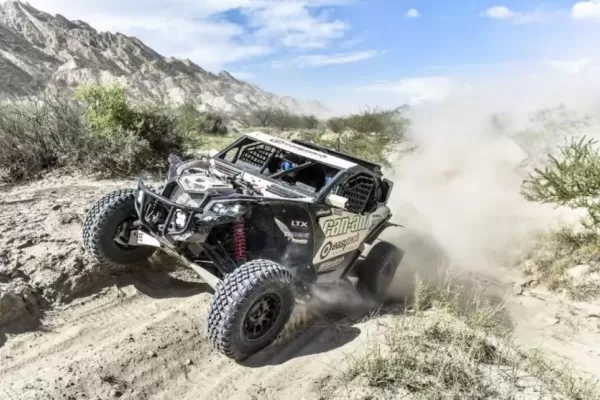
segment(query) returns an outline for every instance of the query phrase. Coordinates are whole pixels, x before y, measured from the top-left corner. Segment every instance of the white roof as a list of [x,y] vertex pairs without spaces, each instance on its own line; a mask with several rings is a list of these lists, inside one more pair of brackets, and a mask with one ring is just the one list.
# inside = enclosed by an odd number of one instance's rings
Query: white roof
[[267,143],[273,146],[315,161],[321,162],[325,164],[344,170],[357,166],[355,163],[326,153],[315,150],[287,140],[282,139],[260,132],[252,132],[245,135],[261,142]]

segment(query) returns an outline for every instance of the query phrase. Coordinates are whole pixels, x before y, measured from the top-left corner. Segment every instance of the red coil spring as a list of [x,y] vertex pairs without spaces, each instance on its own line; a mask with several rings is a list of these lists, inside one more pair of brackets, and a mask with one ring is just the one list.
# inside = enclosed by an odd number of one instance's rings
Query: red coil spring
[[247,262],[247,250],[246,237],[245,226],[243,218],[241,218],[233,223],[233,236],[234,256],[236,261],[241,264]]

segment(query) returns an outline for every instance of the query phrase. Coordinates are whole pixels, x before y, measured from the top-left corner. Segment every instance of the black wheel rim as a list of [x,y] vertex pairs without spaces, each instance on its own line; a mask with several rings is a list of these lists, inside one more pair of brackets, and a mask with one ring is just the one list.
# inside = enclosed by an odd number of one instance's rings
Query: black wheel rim
[[113,240],[116,245],[122,249],[126,250],[130,250],[135,248],[137,246],[132,246],[128,244],[131,231],[131,226],[133,222],[137,218],[130,217],[120,223],[115,230],[113,237]]
[[282,304],[280,296],[274,293],[270,293],[261,297],[253,303],[245,317],[243,327],[243,333],[246,338],[250,340],[256,340],[261,338],[267,334],[275,324],[281,312]]

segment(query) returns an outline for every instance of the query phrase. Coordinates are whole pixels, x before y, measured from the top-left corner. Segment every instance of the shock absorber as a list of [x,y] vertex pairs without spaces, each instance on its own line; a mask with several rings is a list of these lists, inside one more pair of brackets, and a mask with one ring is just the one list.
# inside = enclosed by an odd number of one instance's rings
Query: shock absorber
[[247,250],[246,235],[244,219],[240,218],[233,223],[233,236],[234,258],[240,264],[244,264],[247,260]]

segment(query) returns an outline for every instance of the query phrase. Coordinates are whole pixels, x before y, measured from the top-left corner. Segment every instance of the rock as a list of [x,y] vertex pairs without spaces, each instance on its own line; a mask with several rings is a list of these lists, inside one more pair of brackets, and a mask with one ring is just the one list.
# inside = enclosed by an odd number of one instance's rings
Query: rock
[[123,395],[123,392],[118,389],[112,389],[110,393],[111,398],[112,397],[119,398]]
[[590,272],[590,268],[592,268],[588,265],[578,265],[568,270],[568,275],[575,283],[580,282],[585,279],[585,278]]
[[34,244],[33,240],[30,238],[29,237],[26,241],[19,244],[14,247],[17,249],[22,249],[30,247],[32,247]]
[[148,351],[147,354],[148,357],[153,357],[151,358],[157,357],[157,353],[153,351]]
[[512,285],[513,293],[513,294],[519,296],[523,294],[524,290],[524,286],[520,284],[516,283]]
[[59,223],[62,225],[70,224],[71,223],[76,222],[80,219],[76,213],[61,213],[59,217]]
[[193,364],[193,361],[190,359],[188,359],[185,361],[185,365],[189,366]]
[[27,315],[35,314],[39,311],[37,298],[33,289],[26,283],[20,279],[16,279],[6,284],[0,284],[0,326],[21,318]]

